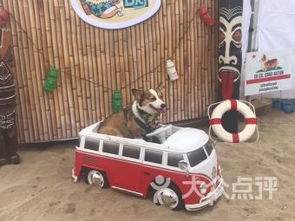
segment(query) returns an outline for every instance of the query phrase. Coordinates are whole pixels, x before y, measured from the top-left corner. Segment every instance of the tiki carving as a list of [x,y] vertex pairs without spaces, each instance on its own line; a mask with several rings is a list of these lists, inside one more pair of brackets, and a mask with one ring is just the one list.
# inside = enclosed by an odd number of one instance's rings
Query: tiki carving
[[[219,54],[218,61],[219,65],[218,78],[220,83],[219,88],[220,100],[231,99],[239,99],[240,76],[241,72],[242,56],[241,48],[242,30],[241,31],[242,23],[243,0],[219,0]],[[225,129],[232,133],[237,132],[237,116],[235,112],[230,112],[225,114],[223,120],[223,125]]]
[[[16,89],[14,81],[14,77],[12,72],[14,63],[13,58],[12,37],[8,22],[1,20],[0,25],[0,166],[6,164],[17,164],[20,160],[18,155],[16,152],[17,140],[17,136],[15,123],[16,95]],[[0,9],[0,13],[3,12],[4,9]],[[0,18],[3,19],[3,17]]]

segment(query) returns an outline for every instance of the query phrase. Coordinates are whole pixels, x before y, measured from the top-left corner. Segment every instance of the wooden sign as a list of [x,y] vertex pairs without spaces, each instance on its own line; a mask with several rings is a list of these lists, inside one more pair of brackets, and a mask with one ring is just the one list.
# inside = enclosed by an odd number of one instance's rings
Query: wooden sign
[[72,7],[80,17],[86,22],[94,26],[107,29],[119,29],[131,26],[139,23],[149,18],[155,14],[159,9],[161,5],[161,0],[71,0]]

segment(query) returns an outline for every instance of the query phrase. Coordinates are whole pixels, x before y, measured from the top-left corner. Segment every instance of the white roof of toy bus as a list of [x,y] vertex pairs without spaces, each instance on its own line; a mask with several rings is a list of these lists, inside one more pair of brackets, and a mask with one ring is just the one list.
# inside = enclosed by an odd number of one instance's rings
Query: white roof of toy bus
[[146,146],[150,148],[155,149],[165,150],[171,152],[181,152],[183,153],[192,151],[201,147],[209,140],[209,136],[203,131],[199,129],[191,128],[181,128],[168,137],[164,143],[160,144],[145,141],[142,139],[132,139],[121,137],[112,136],[103,134],[96,133],[98,127],[101,122],[96,123],[91,125],[81,130],[79,134],[81,136],[89,136],[94,137],[99,139],[102,138],[110,140],[121,143],[127,143],[135,145]]
[[97,131],[97,130],[99,126],[102,121],[95,123],[81,130],[79,133],[80,136],[85,136],[90,134],[96,131]]
[[191,128],[182,128],[176,132],[169,137],[168,138],[163,144],[168,146],[171,150],[187,152],[188,151],[196,149],[199,147],[201,147],[207,143],[209,139],[209,136],[203,131],[199,129]]

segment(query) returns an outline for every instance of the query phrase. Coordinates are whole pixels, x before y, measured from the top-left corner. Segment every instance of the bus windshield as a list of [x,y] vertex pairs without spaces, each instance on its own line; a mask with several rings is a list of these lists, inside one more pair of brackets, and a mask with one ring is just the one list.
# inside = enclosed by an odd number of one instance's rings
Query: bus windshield
[[188,159],[191,167],[193,167],[197,165],[203,161],[207,159],[207,156],[203,148],[203,147],[200,148],[191,152],[187,153]]

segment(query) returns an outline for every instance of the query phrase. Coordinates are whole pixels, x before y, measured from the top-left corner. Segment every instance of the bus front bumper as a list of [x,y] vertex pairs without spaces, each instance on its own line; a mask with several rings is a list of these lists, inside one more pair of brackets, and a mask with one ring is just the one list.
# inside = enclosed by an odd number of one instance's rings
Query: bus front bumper
[[75,170],[73,167],[72,172],[72,178],[75,183],[78,181],[78,178],[75,174]]
[[185,209],[189,211],[194,211],[199,210],[209,205],[213,206],[214,202],[224,193],[223,182],[221,178],[221,181],[214,191],[211,192],[205,197],[200,200],[200,203],[196,204],[187,204],[185,205]]

